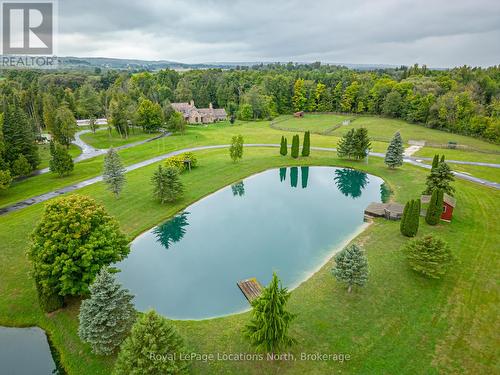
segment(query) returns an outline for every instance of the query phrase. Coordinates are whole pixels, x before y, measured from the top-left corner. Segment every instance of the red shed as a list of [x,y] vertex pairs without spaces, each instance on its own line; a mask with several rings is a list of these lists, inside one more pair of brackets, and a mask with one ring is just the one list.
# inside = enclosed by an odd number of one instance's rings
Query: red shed
[[453,215],[453,211],[456,204],[456,199],[446,194],[444,194],[443,199],[443,213],[442,211],[441,219],[447,221],[451,221]]
[[[447,194],[444,194],[443,199],[443,211],[441,215],[441,220],[447,221],[451,221],[453,214],[454,207],[456,206],[456,202],[455,198],[452,197]],[[429,203],[430,201],[431,196],[429,195],[422,195],[421,198],[421,202],[424,203]]]

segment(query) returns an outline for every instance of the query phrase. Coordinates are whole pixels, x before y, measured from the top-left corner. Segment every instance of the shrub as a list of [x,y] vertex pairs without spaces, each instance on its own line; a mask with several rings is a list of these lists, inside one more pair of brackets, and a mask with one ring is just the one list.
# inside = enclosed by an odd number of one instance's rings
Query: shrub
[[50,147],[51,158],[49,162],[49,167],[50,171],[62,177],[67,175],[71,173],[74,168],[74,164],[71,156],[68,152],[66,148],[58,144],[51,142]]
[[184,164],[185,160],[190,160],[191,162],[191,168],[196,168],[197,166],[197,159],[194,153],[190,152],[186,152],[188,153],[178,154],[180,155],[175,155],[165,160],[165,167],[171,167],[177,169],[180,173],[184,172],[187,168],[188,167]]
[[21,154],[13,163],[12,166],[12,171],[15,176],[21,176],[19,177],[27,176],[32,172],[32,168],[27,159],[24,155]]
[[[115,363],[113,374],[117,375],[132,374],[184,374],[188,373],[188,361],[180,358],[183,353],[186,358],[186,352],[184,341],[172,324],[154,311],[149,311],[140,317],[133,326],[129,337],[125,340],[121,346],[121,350]],[[154,358],[158,355],[162,355],[162,359]]]
[[9,187],[12,181],[12,178],[9,170],[0,170],[0,192],[3,190],[7,190]]
[[444,275],[453,258],[451,251],[447,243],[441,239],[429,235],[422,238],[410,240],[404,245],[403,250],[408,260],[410,266],[413,270],[431,278],[438,279]]

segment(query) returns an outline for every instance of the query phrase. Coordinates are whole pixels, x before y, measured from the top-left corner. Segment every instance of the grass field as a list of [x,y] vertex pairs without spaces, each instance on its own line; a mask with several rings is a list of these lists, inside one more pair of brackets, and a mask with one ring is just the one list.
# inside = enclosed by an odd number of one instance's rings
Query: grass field
[[[370,280],[366,287],[349,295],[330,275],[330,263],[293,291],[289,308],[298,315],[291,332],[299,341],[292,351],[297,357],[303,352],[348,353],[352,359],[345,363],[312,361],[268,362],[235,361],[197,362],[192,365],[195,374],[307,374],[342,373],[364,374],[385,373],[414,374],[463,373],[495,373],[498,368],[499,294],[498,283],[500,266],[497,251],[500,235],[497,213],[500,209],[500,192],[464,181],[456,181],[458,205],[452,223],[429,227],[422,222],[420,234],[431,233],[437,234],[449,242],[457,259],[450,273],[441,281],[433,281],[422,278],[409,270],[399,249],[407,239],[399,235],[399,223],[379,219],[355,240],[365,246],[370,266]],[[285,165],[344,165],[353,166],[384,178],[395,193],[395,199],[402,202],[417,197],[422,189],[427,171],[408,165],[396,170],[388,170],[379,158],[371,158],[369,164],[343,161],[326,152],[313,152],[311,158],[295,160],[278,156],[275,149],[247,149],[241,163],[231,163],[226,149],[197,152],[200,167],[181,177],[187,188],[185,197],[175,204],[162,206],[152,200],[149,180],[155,166],[146,167],[127,174],[127,184],[121,198],[116,200],[99,183],[83,189],[78,192],[93,196],[118,218],[122,228],[131,239],[196,200],[230,183],[267,168]],[[69,374],[109,374],[114,358],[103,358],[92,355],[88,347],[80,342],[76,333],[79,301],[73,301],[68,308],[49,316],[41,313],[36,303],[36,296],[25,254],[29,235],[42,213],[43,205],[37,205],[0,217],[0,325],[39,325],[49,333]],[[240,333],[250,314],[246,313],[212,320],[174,322],[186,339],[191,350],[203,353],[230,353],[253,352]]]
[[88,133],[81,135],[81,139],[95,148],[102,149],[106,149],[112,147],[118,147],[127,144],[152,138],[160,133],[146,133],[139,129],[131,129],[131,133],[129,134],[127,138],[122,138],[116,130],[112,129],[110,134],[108,130],[101,130],[94,133]]
[[452,149],[443,149],[427,147],[424,147],[417,152],[412,156],[419,157],[428,157],[432,158],[436,154],[445,155],[445,158],[449,160],[454,160],[484,162],[491,163],[500,164],[500,146],[499,148],[498,153],[494,153],[472,152],[462,150]]
[[[39,155],[41,162],[38,168],[41,169],[45,168],[49,166],[50,156],[50,149],[49,144],[40,144],[42,145],[38,145],[38,149]],[[70,155],[74,158],[80,155],[81,153],[81,149],[75,145],[71,144],[68,150],[68,151]]]
[[328,134],[337,127],[342,124],[343,121],[353,119],[354,116],[337,115],[333,114],[329,115],[321,114],[307,114],[302,118],[296,118],[292,116],[282,116],[274,121],[276,128],[283,128],[292,131],[310,131],[313,133],[324,134]]

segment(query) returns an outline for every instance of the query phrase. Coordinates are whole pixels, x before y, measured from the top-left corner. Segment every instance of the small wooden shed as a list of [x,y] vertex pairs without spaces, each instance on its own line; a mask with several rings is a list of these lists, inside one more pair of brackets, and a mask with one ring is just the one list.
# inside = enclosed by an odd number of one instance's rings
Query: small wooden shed
[[298,111],[300,112],[295,112],[294,115],[294,117],[299,118],[303,118],[304,116],[304,111]]
[[[453,215],[453,211],[456,205],[456,200],[452,197],[445,193],[443,196],[443,209],[440,219],[446,221],[451,221]],[[428,195],[422,195],[421,198],[421,203],[429,203],[432,196]]]

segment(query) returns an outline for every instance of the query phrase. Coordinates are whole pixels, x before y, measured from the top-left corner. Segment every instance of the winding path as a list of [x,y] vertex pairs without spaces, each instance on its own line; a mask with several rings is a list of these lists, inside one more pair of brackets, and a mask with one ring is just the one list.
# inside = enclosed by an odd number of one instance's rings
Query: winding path
[[[96,176],[96,177],[59,189],[30,198],[5,207],[0,209],[0,215],[4,215],[8,213],[23,209],[37,203],[43,202],[53,198],[82,188],[99,182],[103,180],[103,176]],[[188,152],[192,152],[204,150],[228,148],[230,146],[226,144],[222,145],[200,146],[199,147],[187,148],[171,152],[146,160],[125,167],[126,173],[158,162],[173,156]],[[453,171],[454,175],[459,178],[493,188],[500,189],[500,184],[498,183],[478,178],[462,173]],[[423,163],[414,158],[404,158],[404,162],[428,169],[432,166]],[[244,147],[268,147],[279,148],[280,144],[245,144]],[[311,150],[332,152],[336,152],[336,148],[312,147]],[[370,152],[370,156],[385,158],[385,154],[376,152]],[[498,164],[494,164],[495,169],[500,167]],[[139,142],[144,143],[152,140],[141,141]],[[471,165],[481,165],[485,163],[475,164]],[[133,147],[131,144],[125,146]]]

